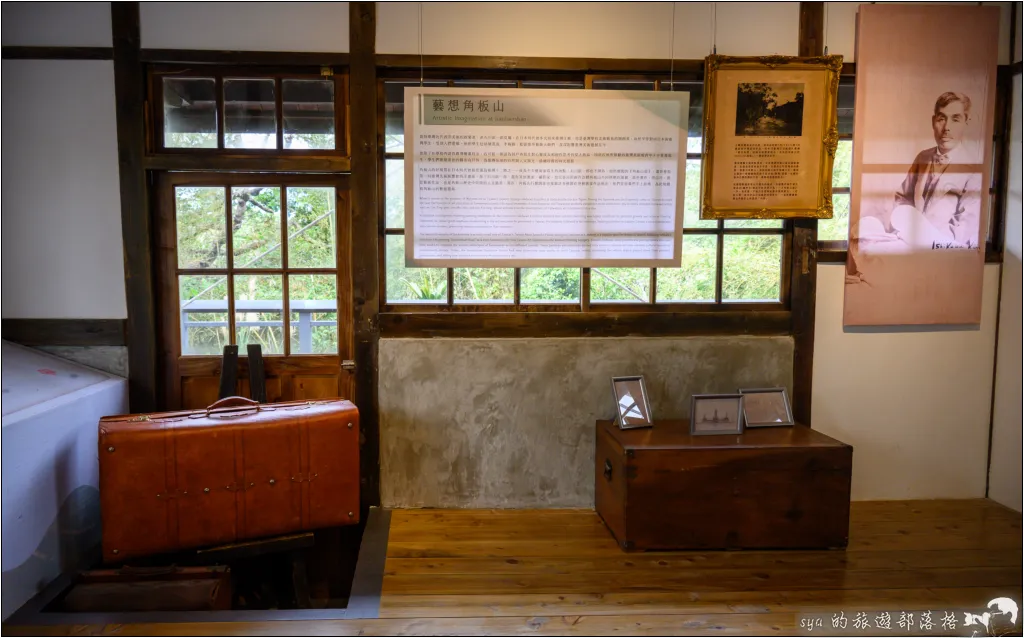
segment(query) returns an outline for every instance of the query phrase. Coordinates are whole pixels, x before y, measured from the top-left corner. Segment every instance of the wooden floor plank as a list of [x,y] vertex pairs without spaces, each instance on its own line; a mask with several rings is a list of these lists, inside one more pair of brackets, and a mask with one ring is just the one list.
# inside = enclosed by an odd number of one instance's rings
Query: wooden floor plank
[[969,568],[929,569],[897,571],[828,569],[775,570],[681,570],[673,574],[655,577],[647,573],[622,573],[610,578],[608,574],[475,574],[471,576],[460,574],[402,574],[385,576],[382,598],[382,605],[389,595],[431,592],[435,594],[463,594],[484,591],[495,594],[540,593],[670,592],[677,591],[742,591],[746,590],[911,588],[929,585],[934,587],[983,586],[987,585],[1013,587],[1021,582],[1020,567],[976,567]]
[[385,564],[385,574],[396,574],[555,573],[603,572],[610,573],[645,571],[664,573],[680,569],[729,567],[736,568],[745,567],[770,569],[809,568],[843,568],[859,570],[900,570],[916,568],[1022,566],[1022,553],[1018,550],[974,550],[877,551],[870,550],[788,551],[762,552],[736,551],[675,553],[606,554],[583,557],[452,557],[430,558],[388,558]]
[[[180,623],[107,625],[93,628],[80,626],[76,635],[125,635],[180,636],[233,635],[244,636],[407,636],[430,635],[481,636],[539,635],[566,636],[588,636],[627,633],[631,635],[790,635],[796,631],[795,614],[728,614],[626,616],[554,616],[372,619],[243,623]],[[5,628],[6,635],[42,635],[69,635],[66,628],[42,627],[24,633],[18,628]]]
[[468,615],[518,616],[527,615],[568,615],[679,614],[799,612],[849,610],[853,611],[886,609],[895,606],[909,610],[925,610],[952,605],[956,598],[952,595],[948,598],[930,589],[870,589],[866,590],[840,590],[696,592],[673,592],[574,594],[524,594],[504,595],[482,594],[442,595],[390,595],[381,610],[381,617],[458,617]]
[[384,564],[379,618],[276,622],[174,623],[13,628],[4,626],[4,635],[133,634],[168,635],[679,635],[767,635],[804,633],[799,625],[800,614],[896,610],[982,610],[989,600],[1002,596],[1022,599],[1022,515],[988,500],[857,502],[851,508],[849,548],[843,550],[622,552],[594,510],[393,510]]

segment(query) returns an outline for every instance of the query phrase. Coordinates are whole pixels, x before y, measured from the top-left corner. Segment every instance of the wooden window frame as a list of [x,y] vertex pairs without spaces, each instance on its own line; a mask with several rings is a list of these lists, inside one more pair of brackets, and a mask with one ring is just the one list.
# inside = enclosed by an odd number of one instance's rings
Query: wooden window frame
[[[592,268],[580,267],[579,301],[525,302],[520,298],[521,267],[513,268],[513,299],[511,303],[487,303],[459,302],[454,299],[454,268],[446,268],[447,284],[447,300],[437,303],[413,303],[391,302],[387,300],[386,244],[388,236],[404,236],[406,229],[386,227],[386,161],[405,158],[403,153],[389,153],[386,149],[385,111],[386,105],[385,85],[389,82],[446,81],[449,87],[460,81],[494,81],[515,82],[520,89],[524,83],[555,81],[575,84],[585,90],[592,89],[594,82],[633,82],[653,84],[653,90],[662,90],[662,82],[703,82],[703,70],[695,71],[695,64],[689,64],[679,73],[539,73],[478,69],[432,69],[419,73],[404,69],[380,72],[378,76],[378,270],[382,323],[403,329],[410,324],[411,317],[420,315],[463,316],[456,322],[471,329],[479,323],[475,315],[545,314],[562,315],[582,314],[586,315],[663,314],[678,316],[693,313],[712,313],[723,316],[733,313],[788,313],[790,307],[791,251],[791,223],[787,220],[778,228],[729,228],[719,219],[715,228],[683,228],[684,236],[716,236],[717,242],[715,300],[695,302],[657,302],[657,268],[651,268],[648,302],[595,301],[590,298]],[[729,236],[754,236],[775,234],[781,238],[779,273],[779,301],[722,301],[725,238]],[[687,153],[687,159],[702,160],[702,153]],[[391,320],[390,315],[404,315],[403,320]]]
[[[145,168],[153,170],[288,171],[350,172],[351,134],[349,130],[349,73],[347,67],[275,66],[226,66],[211,64],[178,65],[156,64],[148,68],[147,95],[147,119]],[[218,148],[169,148],[164,146],[163,79],[170,77],[214,79],[216,86]],[[225,128],[223,83],[224,79],[273,79],[275,84],[277,135],[277,149],[240,149],[224,147]],[[334,80],[334,101],[335,149],[283,149],[283,106],[282,81],[293,80]]]
[[[348,175],[204,172],[200,173],[170,173],[162,175],[157,189],[159,200],[156,229],[159,245],[158,259],[162,285],[158,292],[161,309],[160,315],[164,321],[161,343],[169,356],[183,362],[206,358],[219,359],[219,355],[183,354],[180,333],[180,300],[177,283],[180,276],[224,276],[227,288],[228,343],[237,344],[233,277],[241,275],[269,275],[282,277],[282,324],[284,351],[280,353],[266,354],[266,358],[339,357],[350,349],[344,342],[348,319],[343,306],[351,297],[351,276],[343,277],[351,258],[348,238]],[[230,218],[230,187],[265,185],[281,188],[281,266],[270,268],[242,268],[234,266]],[[225,188],[227,261],[224,268],[193,269],[180,267],[177,260],[177,229],[175,215],[175,189],[179,187],[204,187]],[[335,229],[336,259],[333,267],[308,268],[288,266],[287,209],[287,188],[330,187],[335,188]],[[289,275],[333,275],[336,281],[338,353],[292,353],[290,346],[290,314]]]

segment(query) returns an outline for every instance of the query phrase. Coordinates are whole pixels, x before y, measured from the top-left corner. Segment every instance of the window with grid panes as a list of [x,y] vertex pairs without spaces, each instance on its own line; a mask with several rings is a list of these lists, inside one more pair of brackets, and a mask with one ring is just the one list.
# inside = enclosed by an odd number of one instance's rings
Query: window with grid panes
[[[687,151],[682,259],[678,268],[406,268],[404,252],[404,87],[421,85],[419,81],[385,80],[384,226],[383,287],[387,306],[392,308],[409,305],[431,310],[469,306],[483,310],[556,310],[587,307],[592,311],[642,305],[648,310],[726,304],[751,303],[761,306],[782,303],[784,227],[780,220],[701,221],[699,215],[703,84],[699,83],[593,77],[592,90],[677,90],[691,93]],[[479,86],[513,88],[585,88],[582,81],[449,81],[429,80],[424,86]]]
[[330,354],[338,352],[337,189],[329,179],[291,178],[286,182],[251,175],[243,181],[228,178],[218,185],[207,179],[173,185],[173,205],[181,355],[219,355],[227,344],[237,344],[244,353],[247,344],[260,344],[265,355]]
[[201,72],[191,69],[157,69],[153,76],[152,90],[155,94],[155,103],[162,106],[154,111],[158,120],[155,148],[161,152],[251,153],[257,151],[283,151],[289,154],[335,154],[347,151],[343,125],[344,104],[336,104],[347,95],[346,76],[305,73],[274,74],[254,72],[251,76],[240,70]]

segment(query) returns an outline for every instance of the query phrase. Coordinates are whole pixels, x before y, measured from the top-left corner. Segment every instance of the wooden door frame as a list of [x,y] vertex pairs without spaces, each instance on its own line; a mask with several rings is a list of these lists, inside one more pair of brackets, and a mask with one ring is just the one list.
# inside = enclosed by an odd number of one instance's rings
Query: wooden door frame
[[[261,183],[286,186],[331,186],[335,188],[337,260],[335,266],[337,286],[337,319],[339,352],[332,355],[296,354],[282,355],[265,355],[265,373],[271,377],[300,372],[304,374],[336,374],[343,378],[348,372],[342,368],[343,361],[352,358],[354,347],[352,304],[352,271],[351,214],[348,174],[243,173],[210,172],[179,172],[157,174],[154,192],[154,231],[156,243],[155,283],[156,287],[160,404],[166,409],[179,408],[182,395],[181,380],[183,376],[215,376],[221,371],[221,358],[217,356],[181,354],[180,315],[177,281],[177,246],[174,190],[175,186],[225,186]],[[239,378],[247,374],[248,362],[246,357],[239,356]],[[281,271],[286,275],[290,272],[282,265]],[[234,336],[229,329],[229,340],[234,341]]]

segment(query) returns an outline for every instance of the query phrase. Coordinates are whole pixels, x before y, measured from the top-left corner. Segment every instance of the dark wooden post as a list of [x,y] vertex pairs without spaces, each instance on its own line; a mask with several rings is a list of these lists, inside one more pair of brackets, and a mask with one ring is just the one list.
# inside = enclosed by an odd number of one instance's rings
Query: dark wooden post
[[[793,387],[793,410],[796,421],[811,426],[811,410],[817,258],[817,219],[797,219],[792,221],[792,243],[790,277],[791,330],[794,338]],[[814,56],[823,54],[824,2],[800,2],[800,16],[798,56]]]
[[351,187],[351,233],[356,375],[355,382],[355,402],[359,409],[362,444],[360,457],[361,471],[361,503],[364,510],[380,503],[379,482],[379,441],[377,381],[378,377],[379,299],[378,257],[378,191],[377,88],[375,51],[376,5],[372,2],[351,2],[350,7],[350,75]]
[[145,172],[143,165],[145,146],[145,74],[140,58],[139,2],[116,2],[111,4],[118,157],[127,314],[126,332],[129,364],[129,395],[130,409],[135,412],[151,411],[157,408],[156,327],[152,251],[152,237]]

